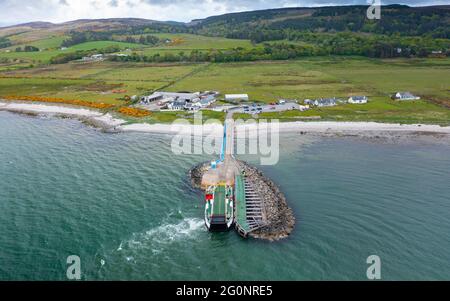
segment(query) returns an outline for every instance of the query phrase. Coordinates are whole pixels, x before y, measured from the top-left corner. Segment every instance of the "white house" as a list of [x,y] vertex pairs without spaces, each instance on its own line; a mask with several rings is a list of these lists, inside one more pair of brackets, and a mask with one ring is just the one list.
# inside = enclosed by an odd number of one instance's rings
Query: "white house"
[[409,92],[397,92],[394,96],[395,99],[400,100],[418,100],[421,98],[417,96],[416,96]]
[[368,98],[365,96],[353,96],[348,99],[348,103],[353,104],[366,104],[368,102]]
[[226,94],[225,96],[225,100],[228,101],[248,101],[249,99],[249,98],[248,94]]

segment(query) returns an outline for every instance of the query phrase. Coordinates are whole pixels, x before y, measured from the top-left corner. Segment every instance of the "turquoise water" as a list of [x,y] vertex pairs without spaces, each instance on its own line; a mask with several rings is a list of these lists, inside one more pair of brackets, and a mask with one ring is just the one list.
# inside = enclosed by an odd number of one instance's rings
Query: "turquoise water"
[[235,233],[208,234],[202,222],[203,206],[201,193],[191,189],[186,172],[193,165],[211,158],[198,156],[170,156],[170,136],[138,133],[106,134],[75,121],[21,116],[0,111],[0,280],[64,280],[66,276],[66,257],[73,254],[80,256],[83,280],[219,280],[275,280],[366,279],[367,256],[374,254],[382,259],[382,279],[450,279],[450,146],[445,144],[415,143],[377,143],[351,138],[330,138],[312,139],[291,134],[283,137],[280,163],[274,166],[261,167],[283,190],[297,217],[296,229],[289,239],[275,243],[242,239]]

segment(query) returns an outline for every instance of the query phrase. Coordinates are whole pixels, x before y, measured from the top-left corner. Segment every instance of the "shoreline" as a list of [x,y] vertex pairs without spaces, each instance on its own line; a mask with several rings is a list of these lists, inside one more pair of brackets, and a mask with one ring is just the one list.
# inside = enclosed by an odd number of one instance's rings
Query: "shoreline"
[[84,123],[103,130],[109,130],[114,129],[118,126],[127,122],[121,119],[115,118],[111,114],[83,108],[77,108],[70,106],[60,105],[60,106],[41,104],[43,103],[34,103],[4,102],[0,100],[0,111],[7,111],[13,113],[32,115],[37,115],[52,116],[77,119]]
[[[115,117],[109,113],[104,113],[90,109],[78,108],[62,105],[57,106],[38,103],[32,103],[8,102],[0,100],[0,111],[7,111],[15,113],[33,115],[46,115],[78,119],[86,123],[104,130],[111,130],[119,132],[132,132],[153,133],[170,134],[189,133],[199,131],[204,135],[222,135],[223,127],[221,124],[196,125],[177,125],[158,123],[154,124],[144,123],[139,123],[127,124],[127,121]],[[352,134],[354,135],[372,133],[403,133],[426,134],[439,134],[450,135],[450,126],[445,126],[425,124],[399,124],[372,122],[361,122],[311,121],[307,122],[303,121],[296,121],[292,122],[279,122],[279,131],[282,133],[295,132],[321,134]],[[250,135],[257,133],[257,128],[253,125],[236,125],[236,131],[237,133],[247,130]]]

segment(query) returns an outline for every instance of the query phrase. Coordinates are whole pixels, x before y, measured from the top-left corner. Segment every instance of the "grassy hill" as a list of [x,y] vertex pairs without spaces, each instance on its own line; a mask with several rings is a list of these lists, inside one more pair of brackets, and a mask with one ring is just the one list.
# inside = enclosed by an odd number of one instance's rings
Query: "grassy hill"
[[[282,98],[299,99],[325,97],[346,98],[351,95],[367,95],[371,101],[366,105],[341,105],[332,108],[314,109],[306,112],[264,113],[261,117],[289,120],[307,120],[314,117],[323,120],[347,120],[450,124],[450,75],[449,7],[414,7],[398,6],[383,7],[383,16],[381,21],[366,21],[364,6],[277,9],[215,16],[185,24],[138,19],[79,20],[60,24],[38,22],[19,25],[0,29],[0,73],[0,96],[56,97],[61,99],[113,104],[113,110],[129,104],[126,96],[146,94],[156,90],[182,91],[217,90],[223,93],[248,93],[252,101],[270,103]],[[410,91],[422,97],[421,101],[407,102],[391,101],[390,95],[397,91]],[[75,59],[91,54],[112,53],[126,56],[112,56],[106,61],[85,63]],[[156,113],[146,121],[169,121],[181,115]],[[23,52],[26,46],[38,47],[39,51]],[[74,57],[69,60],[54,60],[63,56]],[[441,51],[437,56],[432,52]]]
[[[437,51],[447,54],[450,50],[450,6],[412,7],[400,5],[383,6],[381,20],[367,20],[366,15],[367,6],[353,6],[306,8],[286,8],[237,13],[209,17],[201,20],[195,20],[189,23],[161,22],[151,20],[127,18],[120,19],[79,20],[58,24],[39,22],[24,24],[0,29],[0,59],[12,59],[24,63],[48,63],[52,57],[62,54],[58,51],[62,45],[75,46],[68,51],[93,50],[101,51],[112,44],[107,42],[131,42],[135,45],[114,44],[122,50],[133,48],[139,56],[134,56],[133,61],[159,62],[164,61],[246,61],[276,59],[289,59],[307,56],[340,55],[358,55],[383,58],[402,57],[425,57]],[[10,54],[18,47],[24,47],[29,45],[41,49],[41,54],[32,53]],[[96,43],[81,45],[86,42],[98,42],[96,47],[90,47]],[[153,38],[151,44],[147,43],[149,36]],[[202,52],[190,55],[193,50]],[[146,43],[138,41],[143,38]],[[180,50],[185,53],[179,56]]]
[[450,6],[409,7],[405,5],[390,5],[382,7],[382,17],[380,21],[366,19],[367,6],[339,6],[312,8],[291,8],[275,9],[228,14],[220,16],[214,16],[192,22],[191,27],[198,33],[231,37],[239,36],[249,38],[262,39],[262,31],[267,30],[275,36],[277,31],[286,30],[295,30],[317,32],[341,32],[345,31],[374,33],[379,34],[398,34],[407,36],[430,35],[434,37],[449,38],[450,31],[449,27],[450,21]]

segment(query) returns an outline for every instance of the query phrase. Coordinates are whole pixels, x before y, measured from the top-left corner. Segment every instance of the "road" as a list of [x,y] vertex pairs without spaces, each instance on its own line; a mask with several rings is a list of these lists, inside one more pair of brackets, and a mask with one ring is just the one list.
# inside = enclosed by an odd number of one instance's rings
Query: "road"
[[301,110],[303,106],[302,106],[296,103],[290,102],[289,103],[270,105],[261,105],[255,104],[251,105],[247,105],[240,107],[232,109],[234,114],[235,113],[239,113],[256,114],[266,112],[282,112],[292,110]]

